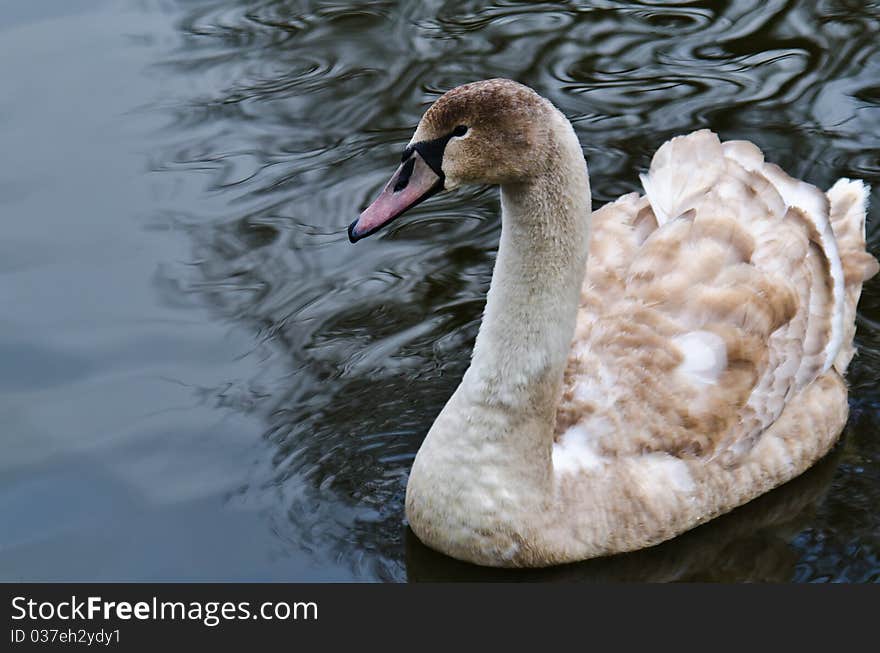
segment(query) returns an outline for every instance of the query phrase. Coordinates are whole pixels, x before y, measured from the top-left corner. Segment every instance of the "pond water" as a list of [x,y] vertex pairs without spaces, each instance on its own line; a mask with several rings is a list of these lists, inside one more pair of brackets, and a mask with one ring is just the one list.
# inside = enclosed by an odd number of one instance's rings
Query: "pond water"
[[503,75],[533,86],[572,118],[590,164],[596,205],[633,190],[657,146],[675,134],[709,126],[726,138],[752,139],[789,172],[826,188],[843,175],[873,184],[869,237],[875,255],[880,241],[880,3],[859,1],[536,4],[453,2],[299,2],[292,0],[111,0],[6,2],[0,24],[0,303],[0,578],[84,580],[378,580],[475,579],[880,581],[880,280],[867,284],[859,312],[858,355],[851,369],[851,418],[842,441],[829,457],[800,479],[707,526],[648,551],[556,569],[516,574],[476,569],[428,551],[406,530],[402,503],[408,470],[424,434],[465,371],[488,285],[500,228],[497,191],[484,188],[437,197],[382,233],[353,249],[344,229],[387,179],[423,110],[444,89],[477,79]]

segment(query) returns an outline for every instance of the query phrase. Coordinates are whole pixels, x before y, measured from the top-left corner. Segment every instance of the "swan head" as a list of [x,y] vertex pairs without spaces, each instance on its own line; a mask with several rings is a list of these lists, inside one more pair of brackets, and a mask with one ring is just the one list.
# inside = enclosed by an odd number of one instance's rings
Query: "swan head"
[[528,87],[508,79],[492,79],[463,85],[452,89],[437,99],[425,113],[403,154],[401,164],[374,202],[348,227],[349,239],[354,242],[374,233],[413,207],[436,193],[467,184],[516,184],[540,174],[547,161],[544,150],[552,145],[551,131],[557,111],[550,103]]

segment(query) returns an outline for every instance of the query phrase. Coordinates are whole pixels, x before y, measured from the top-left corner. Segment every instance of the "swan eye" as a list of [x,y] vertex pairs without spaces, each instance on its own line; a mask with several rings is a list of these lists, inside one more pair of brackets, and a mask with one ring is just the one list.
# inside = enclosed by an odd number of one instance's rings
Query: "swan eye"
[[468,127],[464,125],[458,125],[452,132],[452,136],[459,137],[464,135],[468,132]]

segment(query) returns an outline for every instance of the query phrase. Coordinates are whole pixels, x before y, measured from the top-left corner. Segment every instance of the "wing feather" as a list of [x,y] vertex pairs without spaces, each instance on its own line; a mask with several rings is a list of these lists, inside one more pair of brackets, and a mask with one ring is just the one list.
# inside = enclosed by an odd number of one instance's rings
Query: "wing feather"
[[[869,265],[854,254],[842,264],[831,223],[857,223],[841,217],[858,210],[857,188],[842,187],[828,198],[812,185],[793,179],[765,159],[759,148],[742,140],[722,143],[712,131],[703,130],[667,141],[654,156],[649,172],[641,177],[647,195],[629,194],[597,211],[576,331],[557,416],[557,437],[562,439],[571,428],[588,435],[585,444],[595,456],[638,455],[658,451],[680,456],[721,456],[732,465],[756,445],[764,431],[778,418],[789,399],[828,369],[853,335],[843,329],[845,312],[854,306],[847,282],[867,275]],[[863,202],[860,244],[864,252]]]

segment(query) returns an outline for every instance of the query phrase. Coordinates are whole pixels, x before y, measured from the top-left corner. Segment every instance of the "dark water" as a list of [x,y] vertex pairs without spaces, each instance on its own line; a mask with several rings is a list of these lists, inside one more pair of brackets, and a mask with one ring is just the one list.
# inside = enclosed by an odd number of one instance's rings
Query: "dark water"
[[850,372],[852,417],[842,442],[827,460],[793,483],[707,526],[647,552],[521,575],[477,570],[427,551],[404,528],[402,501],[409,465],[429,425],[459,381],[475,336],[499,234],[497,193],[486,188],[437,197],[380,236],[350,247],[343,229],[386,180],[423,109],[443,90],[466,81],[502,75],[530,84],[573,119],[590,163],[596,204],[632,190],[656,147],[672,135],[708,125],[726,137],[752,139],[788,171],[826,188],[843,175],[873,184],[869,232],[874,253],[880,245],[880,8],[877,2],[746,2],[533,4],[153,0],[17,2],[0,0],[0,340],[0,579],[248,579],[287,580],[489,578],[830,581],[880,581],[880,281],[868,283],[859,311],[859,355]]

